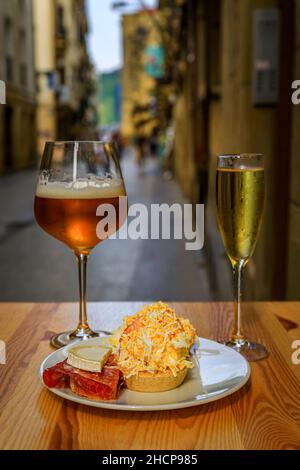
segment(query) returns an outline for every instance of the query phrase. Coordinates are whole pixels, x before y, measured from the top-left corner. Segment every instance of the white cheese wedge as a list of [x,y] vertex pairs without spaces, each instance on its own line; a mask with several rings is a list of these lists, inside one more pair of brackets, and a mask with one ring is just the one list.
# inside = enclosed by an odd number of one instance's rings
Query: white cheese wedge
[[73,367],[92,372],[101,372],[102,369],[111,353],[112,349],[107,347],[104,347],[96,345],[87,345],[81,344],[68,349],[68,354],[67,363]]

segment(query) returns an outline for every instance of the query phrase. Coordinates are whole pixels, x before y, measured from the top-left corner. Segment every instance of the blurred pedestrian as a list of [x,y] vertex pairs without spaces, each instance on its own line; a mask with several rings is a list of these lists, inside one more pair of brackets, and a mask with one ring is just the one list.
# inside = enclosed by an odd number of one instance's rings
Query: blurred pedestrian
[[143,170],[144,165],[146,156],[146,148],[147,140],[145,136],[141,135],[136,135],[135,139],[136,153],[136,160],[140,170]]
[[122,159],[124,151],[124,141],[121,132],[119,128],[118,128],[113,131],[111,136],[111,140],[116,143],[116,144],[118,148],[120,161]]
[[159,136],[160,130],[159,126],[155,126],[153,129],[152,134],[150,138],[150,142],[149,145],[150,149],[150,153],[151,157],[156,158],[158,157],[159,143]]

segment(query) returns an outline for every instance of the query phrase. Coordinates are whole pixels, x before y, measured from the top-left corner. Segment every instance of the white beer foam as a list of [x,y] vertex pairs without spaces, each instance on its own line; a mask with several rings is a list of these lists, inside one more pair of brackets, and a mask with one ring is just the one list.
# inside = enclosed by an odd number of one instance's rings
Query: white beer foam
[[126,195],[124,186],[122,180],[118,179],[107,179],[109,178],[100,180],[82,179],[69,183],[61,182],[42,182],[38,183],[36,191],[36,196],[44,198],[63,199],[92,199],[109,198],[121,196],[125,196]]

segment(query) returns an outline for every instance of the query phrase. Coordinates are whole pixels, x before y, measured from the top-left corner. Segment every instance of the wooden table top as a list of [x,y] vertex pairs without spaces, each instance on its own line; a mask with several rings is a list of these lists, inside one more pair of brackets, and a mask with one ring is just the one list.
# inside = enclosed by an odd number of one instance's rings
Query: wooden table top
[[[216,402],[191,408],[170,411],[140,412],[114,411],[82,406],[62,399],[49,392],[41,383],[38,374],[40,363],[52,351],[48,340],[54,332],[63,331],[76,325],[76,304],[36,304],[10,303],[0,304],[0,339],[7,343],[7,365],[0,365],[0,449],[157,449],[300,449],[300,365],[292,365],[292,340],[276,316],[300,320],[300,303],[249,303],[244,306],[245,329],[253,339],[258,339],[266,344],[270,352],[269,358],[260,362],[251,364],[252,373],[250,381],[244,388],[233,395]],[[190,318],[201,336],[216,340],[228,336],[232,317],[231,303],[174,303],[177,313]],[[122,316],[136,312],[142,303],[133,302],[129,303],[100,303],[88,304],[92,326],[105,329],[114,328],[119,324]]]

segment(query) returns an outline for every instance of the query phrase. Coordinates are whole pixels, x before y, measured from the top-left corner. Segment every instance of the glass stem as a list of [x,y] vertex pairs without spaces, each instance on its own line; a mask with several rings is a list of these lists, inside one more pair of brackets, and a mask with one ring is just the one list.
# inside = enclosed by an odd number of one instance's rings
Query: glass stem
[[234,315],[233,332],[232,341],[238,344],[242,344],[245,340],[242,327],[242,314],[241,310],[242,296],[242,283],[244,264],[244,260],[234,263],[233,267],[234,283]]
[[75,252],[78,266],[79,293],[79,322],[75,331],[70,334],[70,338],[81,338],[93,336],[93,333],[88,324],[87,313],[86,287],[86,271],[87,267],[88,255],[83,253],[76,253]]
[[86,275],[88,256],[82,253],[76,254],[78,266],[78,270],[79,290],[79,322],[78,327],[84,330],[88,328],[87,312],[86,291]]

